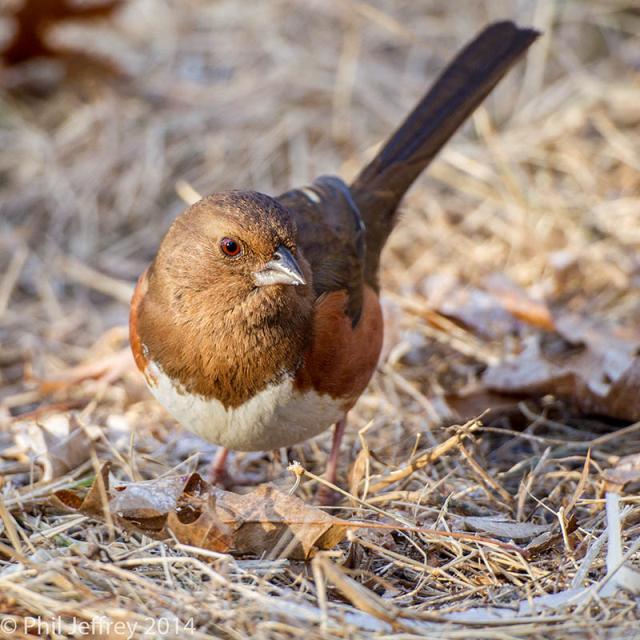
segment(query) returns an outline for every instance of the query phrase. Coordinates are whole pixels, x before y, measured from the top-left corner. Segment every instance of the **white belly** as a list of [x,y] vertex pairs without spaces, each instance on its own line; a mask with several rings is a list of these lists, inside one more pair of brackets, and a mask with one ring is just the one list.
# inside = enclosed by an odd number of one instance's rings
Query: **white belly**
[[226,408],[219,401],[188,393],[178,388],[155,363],[151,362],[146,370],[150,390],[159,402],[185,427],[206,440],[227,448],[243,451],[269,450],[292,445],[317,435],[345,416],[344,412],[335,400],[328,395],[320,395],[313,391],[300,392],[294,388],[292,378],[275,385],[271,385],[237,408]]

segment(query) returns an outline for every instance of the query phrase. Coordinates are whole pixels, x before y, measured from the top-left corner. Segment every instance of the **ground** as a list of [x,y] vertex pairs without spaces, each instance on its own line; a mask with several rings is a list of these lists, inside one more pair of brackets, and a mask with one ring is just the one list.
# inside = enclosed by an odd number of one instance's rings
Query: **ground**
[[[57,37],[110,63],[69,66],[26,89],[17,70],[4,74],[0,97],[0,440],[0,630],[61,637],[83,634],[71,625],[106,617],[101,637],[129,637],[115,622],[130,623],[136,637],[314,638],[381,637],[622,638],[637,634],[638,599],[622,587],[604,598],[607,563],[605,497],[622,457],[640,451],[640,430],[630,417],[586,414],[570,400],[553,394],[524,394],[514,401],[479,393],[473,403],[460,401],[462,391],[478,383],[486,369],[541,330],[492,312],[480,323],[444,311],[437,291],[487,292],[497,277],[554,314],[578,313],[624,329],[637,327],[640,316],[639,210],[640,204],[640,13],[632,0],[443,3],[398,1],[346,2],[129,0],[112,19],[59,32]],[[88,487],[102,462],[110,460],[115,483],[207,470],[215,448],[184,432],[151,398],[126,354],[128,301],[135,280],[153,256],[161,236],[191,193],[242,187],[277,194],[329,172],[350,180],[415,102],[452,54],[487,22],[505,17],[542,30],[543,36],[410,192],[383,259],[382,294],[387,322],[385,355],[372,382],[352,413],[342,453],[339,483],[353,494],[331,512],[343,519],[398,525],[397,529],[360,528],[310,562],[204,551],[170,540],[160,541],[54,505],[51,496],[56,490]],[[297,483],[288,463],[297,460],[310,474],[322,474],[330,445],[330,433],[290,450],[235,456],[237,468],[264,475],[286,493]],[[620,489],[623,550],[638,565],[639,507],[633,484]],[[541,610],[537,597],[590,586],[588,597]],[[319,481],[303,476],[294,493],[312,506]],[[71,429],[83,434],[65,445],[59,434]],[[63,628],[35,628],[64,616]]]

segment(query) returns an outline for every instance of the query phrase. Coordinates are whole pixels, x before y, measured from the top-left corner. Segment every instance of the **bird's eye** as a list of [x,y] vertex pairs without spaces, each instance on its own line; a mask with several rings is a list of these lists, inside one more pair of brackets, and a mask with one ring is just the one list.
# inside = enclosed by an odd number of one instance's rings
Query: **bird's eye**
[[238,241],[228,237],[224,237],[220,242],[220,247],[223,254],[229,257],[237,257],[242,253],[242,249],[241,245]]

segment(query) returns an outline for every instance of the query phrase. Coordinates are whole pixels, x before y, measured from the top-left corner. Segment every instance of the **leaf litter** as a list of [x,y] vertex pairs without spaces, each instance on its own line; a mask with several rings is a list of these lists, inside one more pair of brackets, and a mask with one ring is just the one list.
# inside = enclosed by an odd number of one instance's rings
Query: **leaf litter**
[[[316,550],[332,548],[346,536],[345,523],[296,497],[281,492],[269,485],[262,485],[248,493],[240,495],[211,486],[197,474],[186,476],[173,476],[145,482],[116,485],[110,492],[109,465],[104,465],[100,474],[109,498],[107,507],[118,525],[161,539],[175,538],[180,543],[222,553],[262,555],[300,559],[308,559]],[[61,490],[54,494],[56,504],[91,516],[100,515],[104,509],[96,480],[83,497],[70,490]]]
[[[479,2],[463,13],[439,3],[314,4],[217,2],[161,3],[131,0],[95,31],[96,50],[114,52],[114,65],[133,70],[115,84],[109,73],[57,76],[40,99],[13,91],[18,66],[4,72],[0,135],[12,153],[1,158],[0,323],[0,611],[20,623],[32,615],[68,615],[143,623],[148,617],[194,624],[194,637],[491,637],[518,638],[633,637],[637,632],[638,504],[634,457],[639,451],[636,337],[640,308],[637,230],[639,149],[636,15],[628,0],[605,2],[524,5],[513,16],[544,31],[547,39],[505,83],[412,190],[383,262],[382,289],[390,321],[382,368],[350,417],[340,476],[350,487],[334,512],[320,512],[345,524],[336,528],[344,537],[301,562],[292,555],[301,533],[283,524],[276,496],[299,498],[318,523],[314,500],[330,444],[329,434],[286,451],[235,455],[238,470],[267,474],[272,488],[261,505],[235,492],[213,507],[214,491],[183,493],[186,481],[207,470],[214,448],[185,433],[150,397],[110,332],[126,324],[128,293],[184,197],[244,185],[274,194],[331,169],[349,178],[425,87],[425,75],[440,66],[464,37],[496,14],[495,3]],[[243,554],[234,550],[233,533],[246,518],[248,547],[268,520],[274,537]],[[87,436],[64,448],[74,420]],[[62,490],[72,506],[52,505],[53,495]],[[286,467],[295,459],[305,472],[293,479]],[[159,482],[158,495],[147,496],[147,482]],[[100,481],[103,462],[111,463],[111,477]],[[45,444],[39,424],[54,434]],[[77,510],[94,488],[85,513]],[[182,628],[167,637],[191,637]]]
[[635,328],[559,308],[552,311],[544,302],[532,300],[524,290],[500,277],[490,277],[486,290],[460,287],[459,283],[451,283],[438,289],[427,287],[430,304],[440,313],[458,322],[481,338],[490,341],[511,335],[507,352],[492,358],[479,380],[471,389],[462,389],[452,403],[462,407],[461,398],[481,395],[485,400],[493,393],[504,396],[539,397],[550,394],[570,401],[580,413],[597,414],[632,421],[640,421],[640,395],[637,391],[640,380],[640,331]]

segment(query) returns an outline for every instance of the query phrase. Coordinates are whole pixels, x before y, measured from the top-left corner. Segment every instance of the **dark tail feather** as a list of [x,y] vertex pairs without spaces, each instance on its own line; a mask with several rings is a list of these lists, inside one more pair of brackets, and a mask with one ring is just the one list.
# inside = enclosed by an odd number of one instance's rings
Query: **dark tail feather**
[[352,194],[362,214],[367,230],[367,262],[366,277],[368,281],[375,282],[380,253],[394,225],[394,214],[401,199],[417,177],[429,164],[443,146],[540,34],[535,30],[518,28],[511,22],[499,22],[489,26],[464,48],[442,73],[436,82],[372,161],[362,171],[351,185]]

